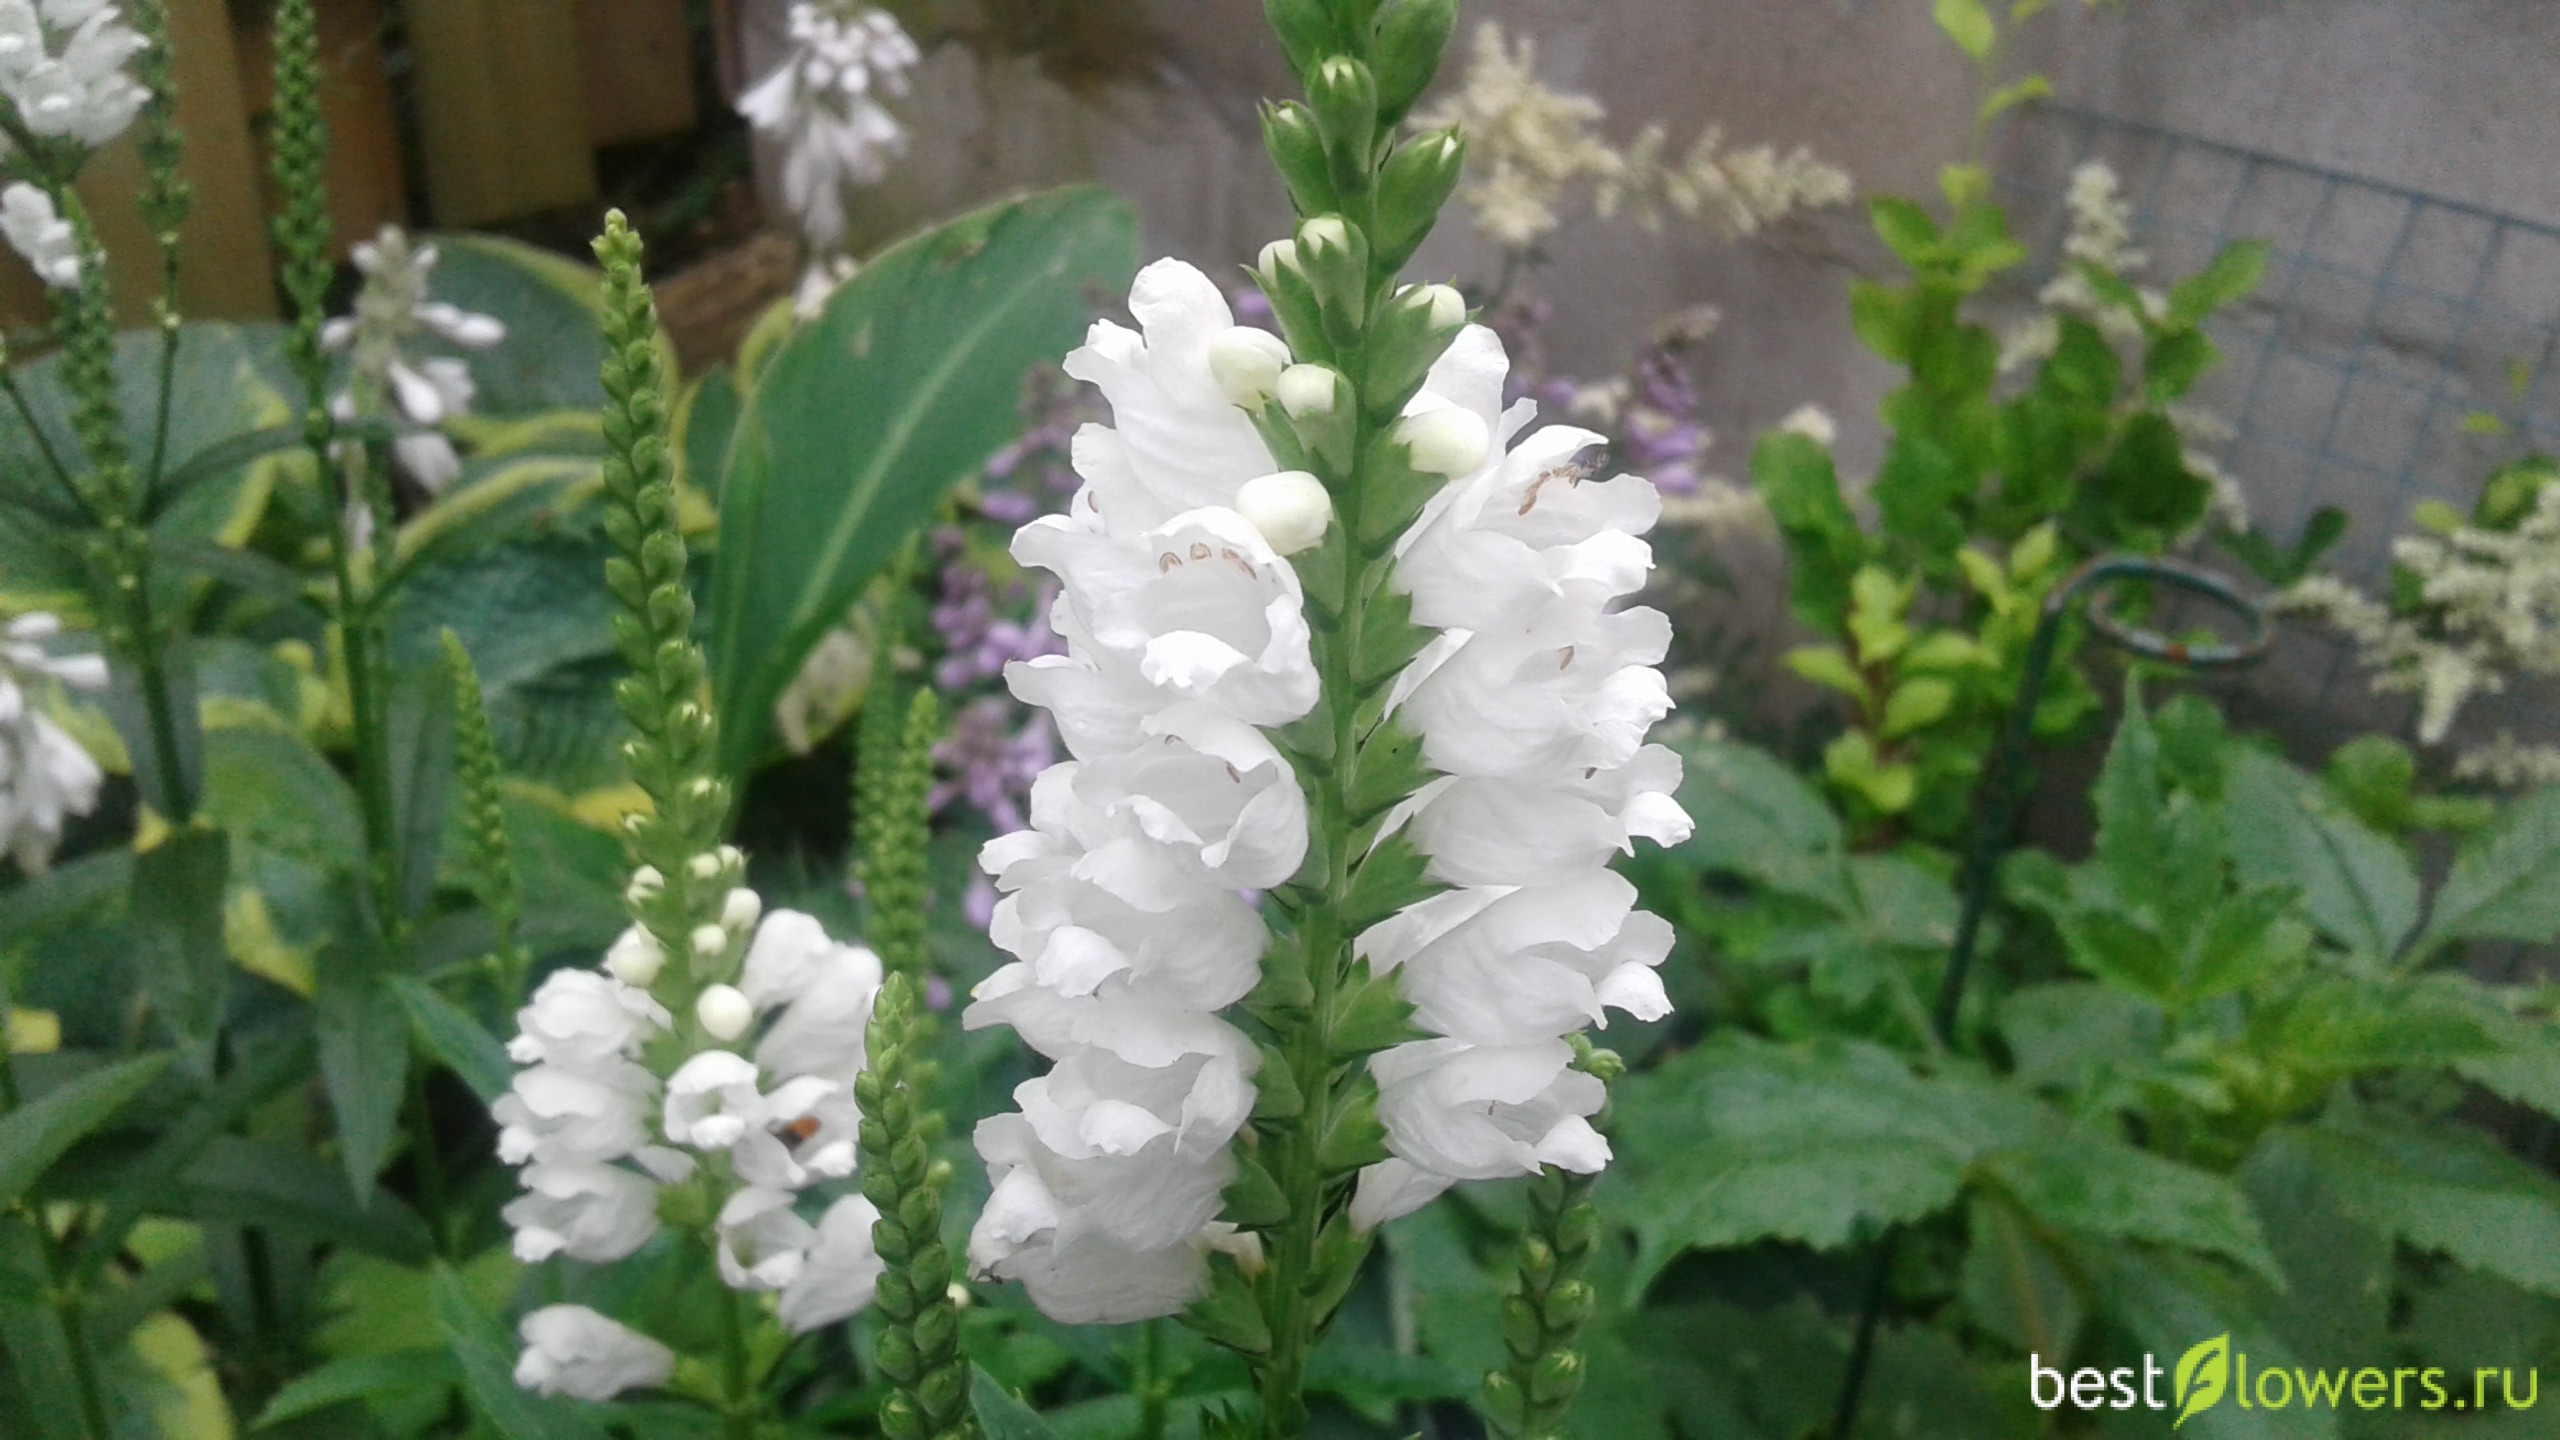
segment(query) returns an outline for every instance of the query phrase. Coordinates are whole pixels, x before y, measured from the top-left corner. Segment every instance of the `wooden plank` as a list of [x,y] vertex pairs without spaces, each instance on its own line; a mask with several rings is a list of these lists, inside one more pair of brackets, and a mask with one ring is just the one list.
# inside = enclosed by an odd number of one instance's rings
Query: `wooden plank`
[[598,193],[589,129],[577,18],[571,0],[407,0],[404,9],[417,65],[418,110],[427,191],[434,224],[458,229],[593,202]]
[[697,124],[692,47],[685,0],[576,0],[590,139],[594,145],[604,146],[685,133]]
[[[258,148],[253,142],[234,37],[225,0],[172,0],[172,43],[176,53],[179,118],[186,142],[181,171],[195,188],[195,204],[185,231],[179,290],[181,313],[200,319],[271,318],[276,312]],[[79,185],[110,254],[109,270],[121,320],[130,326],[149,323],[159,284],[158,245],[133,204],[145,178],[134,140],[130,134],[92,160]],[[0,319],[13,328],[49,323],[50,307],[27,267],[12,258],[0,262]]]

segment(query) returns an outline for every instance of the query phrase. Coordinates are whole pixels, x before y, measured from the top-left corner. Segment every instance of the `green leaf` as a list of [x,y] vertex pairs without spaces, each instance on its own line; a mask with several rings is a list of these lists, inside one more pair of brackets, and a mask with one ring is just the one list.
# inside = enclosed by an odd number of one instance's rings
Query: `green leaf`
[[2509,1101],[2532,1108],[2546,1116],[2560,1118],[2560,1021],[2548,1015],[2515,1014],[2485,1007],[2480,1023],[2499,1053],[2458,1061],[2455,1069],[2468,1079]]
[[1868,696],[1868,682],[1844,650],[1833,645],[1810,645],[1788,651],[1782,662],[1799,677],[1847,695],[1863,704]]
[[510,1088],[515,1068],[507,1058],[503,1043],[472,1016],[425,982],[409,976],[392,976],[387,983],[431,1053],[451,1070],[485,1103],[492,1102]]
[[[2132,1246],[2083,1247],[2076,1258],[2086,1277],[2087,1293],[2139,1348],[2159,1357],[2186,1356],[2219,1337],[2228,1336],[2230,1349],[2249,1355],[2252,1377],[2269,1370],[2290,1370],[2298,1364],[2298,1352],[2268,1326],[2244,1284],[2218,1266],[2196,1257]],[[2174,1430],[2180,1440],[2340,1440],[2336,1412],[2297,1405],[2282,1409],[2238,1405],[2230,1398],[2204,1409],[2201,1392],[2191,1392],[2197,1412]],[[2199,1356],[2189,1380],[2211,1368],[2204,1356]],[[2179,1399],[2173,1389],[2164,1398]]]
[[162,1198],[165,1214],[275,1229],[333,1241],[407,1263],[425,1260],[433,1249],[429,1233],[417,1216],[395,1196],[376,1190],[362,1202],[347,1186],[344,1170],[296,1146],[224,1136],[211,1142]]
[[483,234],[442,233],[431,238],[441,257],[430,281],[431,297],[467,310],[503,319],[509,332],[499,345],[464,355],[477,389],[474,408],[483,416],[521,416],[561,410],[596,411],[605,403],[600,377],[604,348],[600,319],[601,275],[592,267],[522,242]]
[[1677,1253],[1780,1239],[1835,1250],[1882,1224],[1917,1220],[1953,1204],[1975,1159],[2040,1121],[2040,1108],[2021,1094],[1990,1083],[1949,1076],[1923,1078],[1883,1049],[1851,1042],[1793,1049],[1729,1034],[1620,1081],[1616,1103],[1620,1158],[1639,1244],[1629,1288],[1638,1293]]
[[1977,123],[1986,126],[2011,109],[2030,102],[2049,98],[2053,92],[2050,82],[2042,75],[2030,75],[2015,83],[1995,90],[1984,102],[1978,113]]
[[1854,333],[1879,357],[1898,363],[1907,363],[1911,357],[1914,343],[1913,330],[1914,307],[1908,292],[1867,280],[1851,281],[1851,315]]
[[462,1379],[454,1357],[446,1351],[432,1350],[352,1357],[331,1361],[301,1375],[279,1390],[251,1425],[251,1429],[266,1429],[343,1404],[406,1391],[446,1388]]
[[2369,965],[2388,961],[2417,922],[2420,891],[2417,876],[2399,848],[2358,821],[2328,788],[2276,758],[2248,746],[2229,749],[2222,811],[2229,853],[2242,884],[2254,888],[2290,885],[2300,891],[2305,914],[2318,928]]
[[1886,739],[1897,739],[1937,723],[1951,713],[1957,694],[1955,686],[1944,679],[1925,676],[1905,681],[1896,687],[1887,701],[1880,731]]
[[2508,808],[2490,827],[2463,847],[2437,897],[2418,950],[2423,955],[2460,939],[2484,939],[2544,943],[2560,935],[2560,786],[2536,792]]
[[773,706],[810,651],[952,487],[977,469],[1018,427],[1021,376],[1032,364],[1064,354],[1086,327],[1089,291],[1121,292],[1134,263],[1133,219],[1125,203],[1096,188],[1071,188],[1000,205],[939,226],[875,259],[831,297],[822,315],[784,341],[746,402],[720,491],[720,551],[709,609],[714,698],[721,717],[722,767],[735,778],[751,771],[768,747]]
[[228,842],[219,830],[191,828],[136,856],[129,908],[138,964],[151,1004],[169,1030],[206,1062],[223,1017],[230,967],[224,936],[224,899],[230,860]]
[[395,823],[397,898],[405,917],[421,915],[434,895],[453,790],[456,738],[452,681],[443,667],[422,667],[403,671],[394,681],[388,708],[388,734]]
[[716,499],[729,449],[746,399],[733,373],[726,364],[718,365],[686,388],[671,422],[673,449],[679,463],[679,481]]
[[64,1153],[107,1121],[168,1068],[169,1055],[150,1055],[103,1068],[57,1086],[0,1119],[0,1210],[15,1205]]
[[1934,0],[1933,15],[1938,27],[1970,57],[1978,62],[1987,59],[1996,41],[1995,26],[1984,0]]
[[479,1307],[462,1278],[450,1265],[436,1264],[432,1304],[477,1415],[508,1440],[604,1440],[605,1432],[590,1410],[571,1400],[539,1397],[517,1386],[513,1377],[516,1344],[499,1323]]
[[2063,981],[2025,987],[2011,994],[2000,1006],[1997,1023],[2015,1062],[2014,1079],[2029,1087],[2077,1093],[2091,1089],[2106,1070],[2128,1070],[2148,1063],[2161,1042],[2161,1011],[2134,995],[2084,981]]
[[2245,1195],[2227,1179],[2133,1147],[2111,1134],[2085,1127],[1997,1154],[1987,1163],[1990,1176],[2022,1209],[2046,1225],[2109,1238],[2175,1246],[2227,1258],[2280,1286],[2283,1278]]
[[341,1157],[358,1203],[367,1201],[399,1135],[400,1110],[407,1091],[410,1057],[408,1011],[371,959],[341,949],[328,956],[321,968],[314,1017],[323,1079],[339,1137]]
[[1921,205],[1900,196],[1885,195],[1871,198],[1869,202],[1870,217],[1878,234],[1905,264],[1918,268],[1928,263],[1939,249],[1940,237],[1938,226]]
[[1343,923],[1355,933],[1434,893],[1438,887],[1425,877],[1429,861],[1403,832],[1385,838],[1360,862],[1342,906]]
[[2203,330],[2189,329],[2171,332],[2153,343],[2146,353],[2144,365],[2145,382],[2152,397],[2159,401],[2173,400],[2186,394],[2203,374],[2219,359],[2218,349]]
[[2173,325],[2193,327],[2215,311],[2249,296],[2257,289],[2263,277],[2270,249],[2264,240],[2243,240],[2227,246],[2201,271],[2174,284],[2168,299],[2168,320]]
[[1869,544],[1841,492],[1831,452],[1809,437],[1786,430],[1763,435],[1752,455],[1752,479],[1769,506],[1788,553],[1791,608],[1797,617],[1819,633],[1837,635],[1846,618],[1851,579],[1866,561]]
[[2443,1253],[2460,1263],[2550,1297],[2560,1297],[2560,1182],[2467,1127],[2368,1114],[2305,1131],[2303,1136],[2328,1166],[2343,1204],[2355,1216],[2417,1248]]
[[1995,1192],[1978,1196],[1969,1208],[1969,1233],[1959,1285],[1967,1310],[1975,1321],[2017,1350],[2044,1355],[2072,1355],[2086,1315],[2086,1307],[2060,1256],[2013,1207]]
[[2156,898],[2163,869],[2175,860],[2169,855],[2163,812],[2159,743],[2137,684],[2128,681],[2124,714],[2092,795],[2097,829],[2094,858],[2111,889],[2129,907],[2145,906]]
[[93,1226],[81,1254],[81,1266],[92,1271],[120,1254],[135,1224],[161,1202],[172,1183],[209,1146],[287,1086],[306,1080],[313,1062],[313,1046],[307,1034],[267,1044],[238,1046],[231,1069],[214,1087],[160,1130],[147,1149],[117,1171],[105,1196],[104,1213]]
[[1040,1415],[1004,1388],[981,1367],[971,1366],[970,1403],[980,1431],[987,1440],[1055,1440],[1054,1433]]

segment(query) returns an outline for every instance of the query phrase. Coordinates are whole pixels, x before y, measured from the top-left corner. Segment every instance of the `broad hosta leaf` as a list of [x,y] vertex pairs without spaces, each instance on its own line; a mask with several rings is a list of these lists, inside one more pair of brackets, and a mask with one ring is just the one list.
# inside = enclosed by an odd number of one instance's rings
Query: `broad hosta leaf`
[[1632,1285],[1640,1288],[1681,1250],[1727,1247],[1776,1238],[1832,1249],[1856,1239],[1861,1225],[1918,1219],[1953,1203],[1975,1158],[2043,1127],[2041,1109],[2021,1094],[1969,1079],[1917,1076],[1887,1051],[1857,1043],[1798,1048],[1736,1038],[1713,1041],[1621,1083],[1617,1108],[1620,1149],[1639,1246]]
[[2175,1246],[2227,1258],[2278,1284],[2280,1273],[2246,1197],[2226,1179],[2136,1148],[2115,1137],[2085,1128],[2047,1137],[1994,1156],[1988,1164],[1992,1179],[2023,1209],[2045,1225],[2111,1238]]
[[2352,1215],[2414,1247],[2443,1253],[2460,1263],[2547,1296],[2560,1297],[2560,1182],[2468,1128],[2368,1114],[2304,1132],[2302,1137],[2329,1168],[2342,1201]]
[[509,333],[497,346],[465,354],[478,390],[473,409],[486,416],[513,416],[565,409],[596,411],[605,403],[600,378],[603,347],[599,307],[600,275],[590,267],[517,241],[486,235],[444,234],[432,237],[441,257],[430,283],[433,298],[503,320]]
[[62,1084],[0,1119],[0,1210],[15,1204],[62,1154],[109,1119],[167,1068],[168,1056],[153,1055],[107,1067]]
[[2388,840],[2365,826],[2323,785],[2273,757],[2243,746],[2231,749],[2223,810],[2228,847],[2244,884],[2253,887],[2291,885],[2301,890],[2306,912],[2317,926],[2368,964],[2389,960],[2417,922],[2420,884],[2406,857]]
[[1133,220],[1125,204],[1100,190],[1080,186],[1003,204],[936,227],[877,258],[834,294],[821,317],[785,340],[746,401],[720,488],[720,544],[710,609],[714,693],[722,719],[723,768],[736,777],[750,770],[769,745],[772,708],[815,644],[952,487],[974,470],[1017,429],[1021,378],[1031,364],[1058,359],[1082,334],[1094,293],[1123,291],[1133,266]]
[[2438,896],[2420,948],[2426,951],[2460,939],[2490,939],[2540,943],[2560,934],[2560,786],[2539,791],[2510,807],[2486,831],[2464,847]]

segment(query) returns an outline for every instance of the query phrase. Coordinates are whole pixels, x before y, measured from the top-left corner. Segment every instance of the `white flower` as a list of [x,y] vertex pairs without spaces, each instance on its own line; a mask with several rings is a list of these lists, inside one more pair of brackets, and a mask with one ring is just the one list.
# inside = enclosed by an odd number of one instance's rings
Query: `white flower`
[[1389,1132],[1395,1159],[1363,1176],[1359,1223],[1374,1225],[1418,1207],[1453,1182],[1534,1174],[1546,1164],[1581,1173],[1598,1172],[1611,1158],[1608,1143],[1588,1122],[1606,1100],[1602,1081],[1571,1068],[1571,1049],[1561,1039],[1506,1046],[1478,1046],[1452,1038],[1407,1043],[1373,1057],[1370,1068],[1380,1084],[1378,1116]]
[[864,7],[848,15],[819,4],[797,3],[789,12],[793,49],[783,63],[739,97],[737,108],[755,128],[779,139],[785,148],[783,167],[786,202],[813,248],[824,252],[838,248],[847,228],[846,187],[876,184],[908,147],[908,132],[881,102],[881,97],[905,94],[910,70],[922,59],[918,48],[886,11]]
[[778,1316],[793,1333],[804,1333],[843,1320],[869,1305],[886,1266],[874,1247],[873,1233],[881,1214],[872,1202],[858,1195],[838,1199],[821,1217],[800,1274],[785,1287],[777,1301]]
[[383,408],[414,426],[431,427],[401,435],[391,443],[398,467],[430,495],[443,491],[460,474],[460,461],[449,438],[437,428],[468,412],[477,390],[467,363],[453,356],[412,356],[414,346],[426,339],[465,349],[486,349],[503,341],[506,331],[501,321],[430,299],[429,289],[439,256],[435,246],[416,246],[399,228],[386,225],[374,240],[355,245],[352,257],[365,280],[351,315],[332,319],[323,329],[323,346],[350,354],[350,387],[332,399],[332,411],[347,421],[380,413]]
[[718,1268],[724,1283],[733,1289],[752,1291],[781,1291],[798,1280],[806,1269],[818,1231],[792,1209],[794,1197],[788,1190],[753,1185],[736,1191],[725,1203],[718,1217]]
[[61,632],[57,618],[34,612],[0,627],[0,849],[30,875],[43,874],[60,842],[67,819],[93,811],[104,778],[98,766],[76,740],[43,713],[30,689],[43,681],[90,692],[106,688],[109,676],[104,659],[93,654],[55,656],[43,644]]
[[576,1305],[552,1305],[529,1313],[520,1324],[519,1334],[526,1347],[514,1373],[517,1385],[547,1396],[566,1396],[591,1402],[607,1401],[628,1390],[661,1386],[673,1375],[674,1357],[668,1347],[589,1308]]
[[34,185],[22,181],[10,184],[0,195],[0,232],[47,286],[60,289],[76,288],[80,282],[81,258],[74,225],[60,216],[50,195]]
[[1212,373],[1231,402],[1242,407],[1257,408],[1276,395],[1281,377],[1291,364],[1291,354],[1284,340],[1260,328],[1237,326],[1220,333],[1210,344],[1208,359]]
[[123,69],[147,43],[113,7],[90,0],[50,0],[39,9],[24,0],[0,0],[0,92],[14,105],[27,129],[40,137],[68,137],[93,150],[122,134],[150,97]]
[[1360,949],[1377,973],[1401,968],[1400,990],[1416,1007],[1414,1022],[1430,1032],[1484,1045],[1524,1044],[1604,1022],[1604,1008],[1617,1008],[1645,1021],[1662,1018],[1671,1008],[1654,969],[1669,954],[1672,929],[1662,918],[1634,910],[1634,885],[1606,870],[1588,869],[1558,884],[1517,888],[1493,886],[1449,891],[1422,902],[1362,935]]
[[1300,553],[1320,543],[1335,517],[1331,496],[1316,476],[1306,471],[1282,471],[1250,481],[1239,492],[1236,509],[1261,532],[1275,554],[1285,556]]
[[[668,1013],[642,989],[611,976],[592,971],[565,969],[553,972],[536,991],[530,1004],[518,1011],[518,1035],[508,1044],[509,1057],[522,1066],[548,1062],[588,1068],[614,1058],[633,1059],[648,1039],[669,1025]],[[635,926],[616,942],[612,954],[624,954],[648,934]]]
[[658,1230],[657,1187],[647,1176],[606,1164],[536,1164],[526,1167],[521,1177],[528,1193],[507,1204],[502,1215],[514,1230],[513,1249],[518,1259],[532,1265],[559,1254],[596,1264],[624,1259],[645,1244]]

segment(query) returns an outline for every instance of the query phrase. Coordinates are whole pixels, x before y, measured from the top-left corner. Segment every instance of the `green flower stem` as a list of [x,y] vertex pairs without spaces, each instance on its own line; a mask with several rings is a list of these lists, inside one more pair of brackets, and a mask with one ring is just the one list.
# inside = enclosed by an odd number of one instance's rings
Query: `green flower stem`
[[1598,1178],[1548,1168],[1530,1183],[1530,1223],[1521,1248],[1520,1289],[1502,1302],[1502,1328],[1508,1356],[1506,1366],[1486,1376],[1483,1399],[1491,1429],[1508,1440],[1561,1440],[1568,1411],[1584,1380],[1583,1356],[1573,1348],[1594,1307],[1594,1290],[1583,1278],[1598,1231],[1597,1211],[1587,1199]]
[[[938,697],[929,689],[919,689],[906,706],[903,728],[895,731],[895,743],[865,756],[865,762],[884,771],[869,789],[870,811],[859,823],[861,856],[858,866],[869,916],[867,937],[888,971],[921,982],[928,963],[925,930],[927,876],[926,849],[930,834],[928,804],[934,763],[932,751],[943,731]],[[865,724],[865,740],[877,740],[873,727]]]
[[[745,1312],[746,1296],[722,1287],[721,1368],[723,1390],[722,1417],[724,1440],[755,1440],[761,1417],[748,1342],[748,1317]],[[707,1248],[717,1248],[716,1232],[706,1229],[701,1234]]]
[[[329,139],[320,101],[320,69],[315,0],[277,0],[275,23],[274,171],[283,203],[274,223],[284,289],[293,306],[286,352],[304,393],[303,440],[323,476],[339,475],[339,509],[329,517],[332,578],[351,716],[367,876],[377,924],[387,932],[397,924],[396,828],[390,772],[381,617],[372,586],[377,570],[361,563],[345,530],[344,510],[355,503],[368,503],[360,457],[351,452],[341,462],[338,429],[328,403],[329,362],[319,343],[334,260],[325,176]],[[388,518],[376,507],[377,532]]]
[[500,786],[500,764],[479,678],[463,645],[450,629],[441,637],[455,698],[456,767],[461,786],[472,884],[479,900],[491,914],[496,931],[492,950],[484,961],[484,974],[502,1007],[518,1000],[530,961],[520,939],[522,904]]
[[1268,1031],[1256,1126],[1245,1155],[1268,1174],[1262,1204],[1286,1207],[1281,1219],[1259,1226],[1265,1263],[1250,1285],[1258,1326],[1222,1328],[1254,1364],[1262,1436],[1282,1440],[1305,1432],[1307,1359],[1365,1258],[1371,1239],[1349,1222],[1348,1202],[1361,1167],[1386,1158],[1367,1057],[1414,1034],[1392,981],[1369,976],[1352,951],[1358,932],[1427,892],[1418,854],[1401,838],[1374,845],[1384,813],[1425,778],[1409,736],[1383,715],[1386,688],[1426,637],[1387,585],[1394,540],[1444,478],[1413,471],[1393,426],[1458,327],[1436,307],[1400,298],[1399,271],[1431,228],[1457,177],[1458,150],[1445,135],[1393,143],[1399,121],[1434,73],[1456,15],[1454,0],[1271,0],[1267,10],[1309,98],[1265,111],[1265,137],[1300,214],[1312,221],[1263,279],[1295,359],[1338,374],[1333,402],[1288,420],[1267,406],[1260,424],[1282,465],[1315,472],[1333,499],[1334,521],[1321,545],[1294,558],[1304,587],[1322,698],[1316,713],[1281,733],[1308,796],[1311,850],[1305,870],[1267,900],[1278,935],[1250,1009]]
[[135,77],[151,95],[140,117],[138,144],[147,177],[139,206],[159,245],[161,289],[154,308],[161,335],[156,412],[149,462],[144,472],[144,493],[155,491],[164,474],[173,405],[175,368],[181,339],[181,318],[177,300],[183,226],[193,204],[193,188],[179,173],[184,153],[183,136],[177,124],[174,56],[167,0],[136,0],[127,7],[135,27],[147,43],[133,61]]
[[894,1389],[879,1416],[887,1440],[972,1440],[977,1432],[968,1407],[968,1365],[959,1348],[957,1307],[950,1294],[954,1268],[942,1235],[949,1166],[933,1155],[945,1122],[930,1100],[936,1067],[924,1056],[929,1033],[913,977],[893,971],[886,977],[868,1029],[868,1065],[855,1084],[861,1110],[859,1171],[864,1194],[880,1211],[873,1240],[885,1266],[874,1304],[883,1321],[874,1358]]

